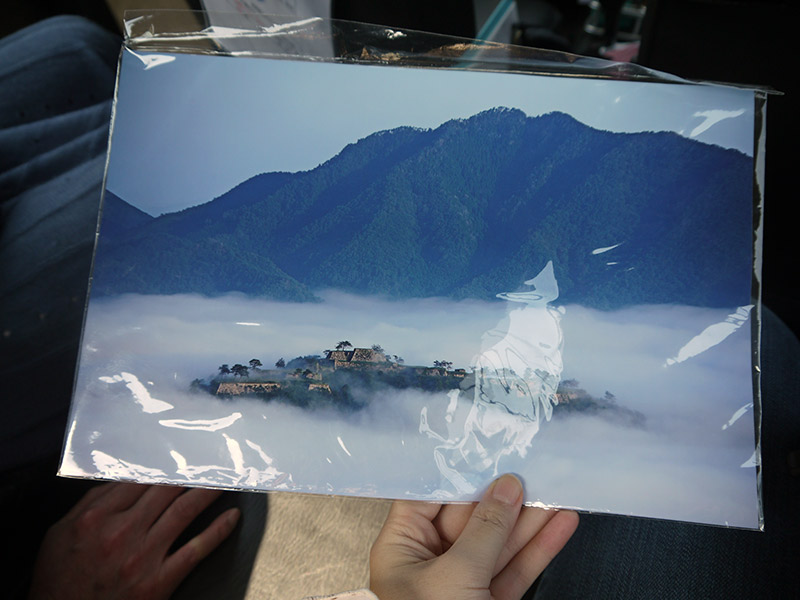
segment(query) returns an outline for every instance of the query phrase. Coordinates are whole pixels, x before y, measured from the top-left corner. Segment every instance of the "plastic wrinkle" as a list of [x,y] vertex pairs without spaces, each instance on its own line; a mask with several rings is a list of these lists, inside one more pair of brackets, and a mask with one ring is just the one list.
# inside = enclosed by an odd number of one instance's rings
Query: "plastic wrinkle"
[[348,456],[352,457],[352,455],[345,445],[344,442],[340,436],[337,436],[337,440],[339,445]]
[[[571,75],[626,80],[691,83],[681,78],[634,64],[580,56],[562,52],[515,46],[479,40],[314,17],[304,18],[269,16],[275,22],[269,26],[256,25],[253,18],[243,24],[241,13],[213,13],[174,10],[126,11],[125,44],[129,49],[254,57],[291,58],[298,60],[332,60],[372,64],[391,64],[397,66],[422,66],[512,72],[558,76]],[[226,41],[247,40],[254,46],[243,49],[226,46]],[[271,40],[277,38],[291,40],[294,48],[276,48]],[[337,49],[337,57],[321,54],[320,45]],[[193,30],[201,22],[216,24]],[[196,16],[194,25],[186,16]],[[262,21],[268,16],[262,14],[257,17]]]
[[197,32],[159,33],[148,31],[134,37],[129,37],[128,41],[134,45],[138,43],[153,40],[164,42],[174,41],[179,42],[196,40],[246,38],[267,38],[279,35],[283,36],[323,21],[319,16],[288,23],[262,27],[254,30],[240,28],[217,26],[210,26]]
[[100,381],[110,384],[125,382],[126,386],[131,392],[136,402],[142,406],[143,412],[151,414],[163,412],[175,408],[172,404],[152,397],[145,387],[134,374],[123,372],[118,375],[98,377]]
[[[209,473],[216,473],[225,474],[229,469],[219,465],[201,465],[195,466],[189,465],[187,460],[182,454],[175,450],[170,450],[170,455],[176,463],[176,473],[185,477],[191,481],[202,480],[201,475]],[[228,474],[232,483],[238,479]],[[209,477],[209,482],[213,479]]]
[[436,432],[429,423],[427,406],[421,409],[419,431],[440,442],[434,449],[434,461],[440,473],[461,495],[474,493],[490,472],[492,477],[499,475],[499,462],[505,456],[516,454],[524,458],[539,430],[542,419],[550,420],[563,367],[562,356],[563,336],[559,321],[564,313],[548,304],[558,298],[558,289],[551,260],[536,278],[524,282],[535,290],[497,294],[498,298],[525,305],[509,311],[506,321],[484,335],[484,351],[473,360],[475,376],[471,405],[462,426],[454,423],[459,399],[467,397],[467,391],[451,390],[446,414],[447,436]]
[[149,70],[155,67],[173,62],[177,57],[174,56],[155,54],[142,55],[132,51],[131,54],[140,60],[145,66],[145,70]]
[[145,21],[147,17],[144,14],[139,16],[133,17],[128,18],[127,15],[124,20],[123,25],[125,29],[125,39],[131,38],[133,27]]
[[751,456],[746,462],[741,465],[741,468],[752,468],[761,466],[760,449],[756,449]]
[[747,321],[753,305],[738,307],[736,312],[732,313],[722,322],[709,326],[680,349],[676,356],[666,360],[663,366],[666,367],[683,362],[698,355],[719,344],[741,327]]
[[607,252],[616,248],[620,246],[623,242],[619,243],[611,246],[599,248],[592,250],[591,254],[594,255],[598,255]]
[[168,420],[160,420],[159,424],[165,427],[188,430],[216,431],[230,427],[234,423],[242,417],[242,413],[235,412],[227,417],[211,420],[184,420],[180,419]]
[[709,129],[714,125],[725,119],[739,117],[745,113],[744,109],[734,111],[730,111],[715,109],[716,110],[701,111],[694,113],[694,117],[700,117],[705,119],[701,124],[696,127],[689,133],[689,137],[693,138],[699,135]]
[[162,470],[141,465],[120,459],[98,450],[93,450],[91,454],[94,465],[98,472],[105,478],[121,480],[138,480],[157,481],[167,479],[167,474]]
[[213,464],[209,465],[193,465],[180,453],[174,449],[170,451],[170,455],[174,461],[176,467],[175,472],[194,484],[199,483],[216,487],[220,487],[220,478],[227,479],[229,487],[257,489],[267,485],[276,490],[294,488],[291,475],[283,472],[272,466],[273,460],[267,456],[261,447],[246,440],[247,446],[256,451],[265,464],[265,467],[247,466],[241,446],[237,440],[225,434],[222,434],[233,467]]
[[722,429],[725,430],[727,429],[743,416],[749,409],[753,408],[754,404],[752,402],[746,404],[742,407],[736,411],[726,424],[723,424]]
[[70,424],[65,437],[64,448],[59,469],[59,475],[63,473],[81,473],[84,471],[78,466],[78,462],[76,461],[72,444],[75,435],[75,431],[77,424],[77,420],[73,420]]
[[[176,465],[176,473],[189,481],[218,486],[220,477],[227,479],[230,485],[255,488],[268,484],[278,489],[291,481],[291,477],[272,466],[273,460],[256,444],[246,441],[248,446],[256,452],[267,467],[246,466],[244,454],[238,441],[232,437],[222,433],[233,468],[220,465],[191,465],[181,453],[173,449],[169,453]],[[91,454],[96,470],[106,478],[115,479],[138,479],[167,482],[172,480],[164,470],[146,467],[118,458],[113,457],[99,450],[93,450]],[[118,375],[98,378],[102,382],[112,384],[125,382],[136,403],[141,405],[144,413],[157,413],[174,408],[171,404],[152,398],[146,388],[135,375],[125,372]],[[229,428],[242,418],[242,413],[235,412],[227,416],[216,419],[165,419],[157,421],[160,425],[169,428],[196,431],[214,432]],[[71,444],[69,438],[63,465],[71,465],[72,470],[81,471],[72,455]]]

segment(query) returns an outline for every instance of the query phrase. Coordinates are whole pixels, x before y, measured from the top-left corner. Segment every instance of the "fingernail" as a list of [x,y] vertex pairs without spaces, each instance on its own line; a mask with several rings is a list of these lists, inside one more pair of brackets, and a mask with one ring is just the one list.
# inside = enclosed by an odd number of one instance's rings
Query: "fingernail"
[[523,491],[521,482],[514,475],[506,474],[495,481],[492,491],[492,497],[496,500],[508,505],[513,505],[518,501]]

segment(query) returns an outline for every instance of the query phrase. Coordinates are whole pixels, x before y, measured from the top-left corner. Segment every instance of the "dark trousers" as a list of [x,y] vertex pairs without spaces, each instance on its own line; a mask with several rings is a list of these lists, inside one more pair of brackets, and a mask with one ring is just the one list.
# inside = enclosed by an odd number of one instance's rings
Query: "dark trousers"
[[[101,196],[112,102],[121,38],[78,17],[51,18],[0,40],[0,201],[2,205],[0,228],[0,453],[0,503],[3,545],[8,551],[2,563],[3,597],[25,598],[33,562],[45,530],[71,507],[92,483],[60,479],[55,476],[67,419],[82,325]],[[243,598],[266,519],[266,495],[225,493],[186,533],[185,540],[228,506],[242,507],[242,522],[233,535],[186,580],[174,598]]]

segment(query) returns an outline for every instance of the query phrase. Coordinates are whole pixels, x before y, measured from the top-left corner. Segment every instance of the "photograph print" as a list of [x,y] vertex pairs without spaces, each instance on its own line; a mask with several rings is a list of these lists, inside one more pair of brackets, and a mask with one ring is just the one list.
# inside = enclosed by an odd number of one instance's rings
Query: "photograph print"
[[734,88],[418,68],[125,51],[121,63],[102,213],[73,404],[60,473],[67,476],[230,488],[446,501],[474,501],[498,473],[514,472],[523,480],[528,504],[750,528],[760,527],[752,338],[757,329],[758,303],[753,297],[754,93]]

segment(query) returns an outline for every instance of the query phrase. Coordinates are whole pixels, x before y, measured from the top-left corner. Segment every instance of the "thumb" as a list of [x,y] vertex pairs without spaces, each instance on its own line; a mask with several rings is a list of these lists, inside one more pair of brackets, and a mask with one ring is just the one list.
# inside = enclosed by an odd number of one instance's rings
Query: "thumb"
[[469,573],[479,578],[475,583],[488,588],[496,564],[505,545],[509,538],[518,518],[522,502],[523,490],[521,482],[514,475],[506,474],[494,481],[476,507],[459,537],[447,553],[448,559],[455,561],[460,572]]

